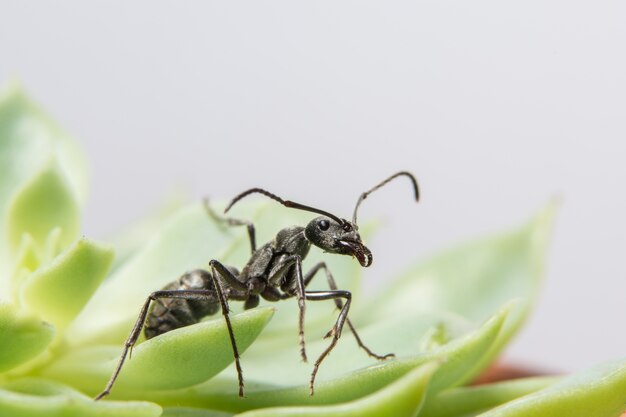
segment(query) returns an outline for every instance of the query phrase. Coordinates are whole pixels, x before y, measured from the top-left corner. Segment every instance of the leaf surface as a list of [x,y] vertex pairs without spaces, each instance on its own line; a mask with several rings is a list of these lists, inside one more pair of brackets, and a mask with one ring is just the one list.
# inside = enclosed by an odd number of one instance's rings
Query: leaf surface
[[586,371],[575,374],[547,388],[517,399],[480,415],[480,417],[514,417],[543,416],[594,417],[617,417],[626,411],[626,360],[622,359],[596,366]]
[[71,388],[55,382],[42,379],[28,378],[10,382],[0,387],[0,415],[14,417],[145,417],[157,417],[161,415],[161,407],[153,403],[130,401],[102,401],[98,402]]
[[44,322],[38,317],[20,310],[11,304],[0,303],[0,372],[11,369],[33,358],[44,350],[52,340],[56,330],[48,323]]
[[[139,344],[132,350],[132,357],[127,359],[111,394],[112,398],[127,391],[173,389],[194,385],[209,379],[234,361],[233,353],[227,329],[222,317],[173,330]],[[80,386],[82,390],[94,395],[102,391],[113,372],[121,353],[121,347],[105,346],[95,346],[72,351],[42,371],[43,376],[76,386]],[[273,315],[273,308],[257,308],[230,317],[240,354],[244,352],[261,332]],[[237,382],[233,386],[237,390]]]
[[85,239],[79,239],[51,263],[37,270],[26,279],[21,289],[21,299],[31,309],[56,325],[63,327],[73,319],[82,309],[105,277],[113,260],[113,252],[111,248]]
[[431,362],[420,366],[409,372],[405,376],[374,393],[354,401],[339,404],[322,406],[288,407],[281,407],[261,409],[242,413],[236,416],[240,417],[289,417],[304,416],[353,417],[376,417],[381,416],[412,417],[417,415],[426,396],[428,384],[437,367],[437,362]]

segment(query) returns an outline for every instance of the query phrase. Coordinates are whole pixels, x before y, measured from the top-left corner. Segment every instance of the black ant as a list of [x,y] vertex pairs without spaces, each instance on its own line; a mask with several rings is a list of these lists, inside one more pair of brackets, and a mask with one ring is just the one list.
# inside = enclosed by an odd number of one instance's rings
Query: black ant
[[[160,290],[152,293],[145,302],[124,347],[118,364],[104,391],[97,396],[96,401],[108,395],[121,370],[127,355],[137,340],[143,327],[146,340],[174,329],[197,323],[205,316],[215,314],[221,308],[229,332],[239,383],[239,396],[244,396],[244,385],[239,353],[229,316],[228,300],[244,301],[244,309],[255,308],[259,303],[261,297],[272,302],[297,297],[299,309],[299,341],[302,360],[307,361],[304,333],[305,300],[312,301],[333,300],[340,312],[334,325],[324,338],[331,338],[330,344],[315,361],[309,383],[310,395],[314,395],[314,382],[320,364],[336,345],[346,322],[359,346],[375,359],[386,360],[395,354],[376,355],[361,340],[347,316],[351,302],[351,292],[339,289],[324,262],[318,263],[305,274],[302,273],[302,262],[307,255],[312,244],[329,253],[354,256],[363,267],[371,266],[373,258],[369,249],[362,243],[357,224],[357,211],[361,203],[372,193],[397,177],[406,175],[411,181],[416,202],[419,198],[418,184],[413,175],[403,171],[395,174],[360,195],[353,213],[352,221],[345,220],[323,210],[286,200],[261,188],[252,188],[236,196],[225,209],[224,213],[228,212],[239,200],[253,193],[260,193],[286,207],[321,214],[305,226],[292,226],[280,230],[274,239],[257,249],[254,226],[251,222],[230,218],[222,218],[216,215],[205,200],[205,208],[211,217],[230,226],[247,226],[251,249],[251,257],[241,272],[216,260],[209,261],[210,271],[197,269],[186,273]],[[325,271],[330,291],[306,291],[306,287],[322,268]]]

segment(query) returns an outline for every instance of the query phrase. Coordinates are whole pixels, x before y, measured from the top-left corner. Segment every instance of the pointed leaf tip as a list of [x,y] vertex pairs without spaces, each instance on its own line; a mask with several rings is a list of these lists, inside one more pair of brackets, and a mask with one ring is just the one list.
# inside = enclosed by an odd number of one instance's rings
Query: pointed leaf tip
[[65,326],[80,312],[105,277],[113,261],[113,251],[110,247],[81,238],[48,265],[37,270],[26,279],[21,289],[21,299],[24,304],[58,326]]
[[8,206],[5,220],[6,230],[6,238],[13,253],[18,251],[24,234],[30,235],[39,247],[43,248],[50,233],[56,228],[60,228],[62,235],[60,241],[62,246],[68,246],[79,234],[79,209],[73,193],[69,187],[56,162],[51,161],[16,192]]

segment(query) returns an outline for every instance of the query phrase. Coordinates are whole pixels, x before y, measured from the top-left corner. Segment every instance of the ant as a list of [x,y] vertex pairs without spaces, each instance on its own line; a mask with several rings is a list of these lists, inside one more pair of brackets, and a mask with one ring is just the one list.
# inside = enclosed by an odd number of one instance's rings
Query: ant
[[[389,177],[369,190],[362,193],[357,201],[351,221],[340,218],[326,211],[281,198],[261,188],[252,188],[236,196],[225,209],[225,214],[239,201],[250,194],[259,193],[287,207],[319,214],[304,227],[298,226],[287,227],[279,231],[274,239],[257,249],[254,225],[249,221],[220,217],[213,211],[205,199],[205,209],[210,217],[229,226],[246,226],[251,246],[251,257],[241,272],[216,260],[209,261],[210,271],[198,269],[186,273],[160,290],[152,293],[146,300],[127,340],[116,368],[104,390],[94,399],[98,400],[108,395],[119,374],[127,356],[138,339],[143,328],[146,340],[174,329],[197,323],[205,316],[215,314],[221,308],[229,333],[238,379],[240,397],[244,397],[244,383],[239,354],[229,315],[228,300],[243,301],[245,310],[258,306],[261,297],[272,302],[297,297],[299,312],[299,336],[300,354],[303,361],[307,361],[304,332],[305,300],[312,301],[333,300],[340,311],[334,325],[324,338],[331,338],[330,344],[315,361],[309,383],[310,395],[314,395],[314,385],[319,366],[335,346],[346,323],[359,345],[369,356],[379,360],[391,358],[395,354],[377,355],[364,344],[347,316],[351,302],[351,292],[338,289],[331,273],[324,262],[318,263],[305,274],[302,273],[302,262],[307,255],[312,243],[326,252],[356,257],[362,267],[370,267],[373,259],[370,250],[362,243],[357,224],[357,212],[360,205],[369,195],[397,177],[406,176],[411,180],[416,202],[420,199],[417,181],[411,173],[402,171]],[[324,269],[330,291],[307,291],[306,287],[318,272]]]

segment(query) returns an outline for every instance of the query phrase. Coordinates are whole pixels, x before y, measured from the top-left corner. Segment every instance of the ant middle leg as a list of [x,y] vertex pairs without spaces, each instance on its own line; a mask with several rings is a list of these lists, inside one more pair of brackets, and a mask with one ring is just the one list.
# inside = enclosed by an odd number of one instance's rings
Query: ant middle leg
[[249,221],[245,220],[226,217],[221,216],[216,213],[212,208],[209,203],[209,199],[204,197],[203,203],[205,210],[210,217],[220,224],[224,223],[229,226],[246,226],[250,244],[252,255],[256,250],[256,238],[255,229],[253,223]]
[[[321,269],[324,269],[328,284],[331,290],[338,290],[336,283],[330,271],[325,262],[322,261],[311,268],[304,277],[304,285],[307,286]],[[348,317],[346,317],[346,322],[356,341],[359,347],[363,349],[369,356],[378,360],[385,360],[396,356],[392,353],[382,355],[382,356],[375,353],[365,345]],[[340,311],[343,307],[343,303],[339,297],[334,299],[335,304]]]
[[237,347],[232,325],[230,320],[228,303],[224,294],[218,277],[222,278],[229,288],[246,295],[248,294],[247,287],[237,279],[237,278],[226,266],[215,260],[211,260],[209,264],[212,270],[212,277],[227,327],[235,360],[235,364],[238,376],[239,392],[240,397],[244,397],[244,385],[243,374],[240,362],[240,355]]

